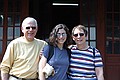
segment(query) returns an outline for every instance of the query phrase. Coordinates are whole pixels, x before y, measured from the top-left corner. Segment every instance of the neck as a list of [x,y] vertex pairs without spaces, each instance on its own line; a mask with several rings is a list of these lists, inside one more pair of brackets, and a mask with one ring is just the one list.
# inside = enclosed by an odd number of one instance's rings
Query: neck
[[59,44],[57,45],[60,50],[64,49],[63,48],[63,44]]
[[35,40],[33,39],[27,39],[24,35],[23,37],[26,41],[31,42]]
[[84,44],[80,45],[77,45],[78,49],[83,50],[89,49],[87,48],[90,47],[86,44],[82,45]]

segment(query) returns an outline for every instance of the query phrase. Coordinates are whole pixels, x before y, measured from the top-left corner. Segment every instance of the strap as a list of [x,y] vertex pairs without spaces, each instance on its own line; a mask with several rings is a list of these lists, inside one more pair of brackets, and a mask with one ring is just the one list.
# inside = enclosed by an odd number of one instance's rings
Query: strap
[[94,64],[94,68],[95,66],[95,48],[93,48],[93,52]]
[[51,45],[49,45],[49,53],[48,57],[47,62],[51,59],[54,53],[54,47]]
[[69,57],[69,61],[71,57],[71,51],[68,47],[67,49],[67,52]]
[[95,48],[93,48],[93,55],[95,59]]

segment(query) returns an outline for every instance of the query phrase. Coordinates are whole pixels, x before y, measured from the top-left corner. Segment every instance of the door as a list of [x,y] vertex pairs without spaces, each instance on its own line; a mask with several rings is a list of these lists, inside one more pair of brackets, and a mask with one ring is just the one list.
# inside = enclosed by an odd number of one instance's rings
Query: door
[[88,37],[88,44],[92,45],[98,48],[101,52],[103,58],[104,66],[104,72],[105,80],[120,80],[120,48],[120,1],[118,0],[80,0],[80,24],[81,24],[85,25],[88,29],[90,35]]
[[105,33],[106,43],[105,41],[106,45],[105,43],[106,51],[106,74],[107,74],[106,76],[107,80],[120,80],[120,1],[118,0],[105,0],[105,24],[106,28],[105,28],[106,30],[105,31],[106,35]]
[[20,28],[20,24],[23,18],[28,15],[28,9],[29,11],[28,6],[28,2],[29,4],[28,0],[23,1],[21,0],[0,0],[0,61],[1,61],[7,46],[11,40],[12,40],[20,36],[21,34]]

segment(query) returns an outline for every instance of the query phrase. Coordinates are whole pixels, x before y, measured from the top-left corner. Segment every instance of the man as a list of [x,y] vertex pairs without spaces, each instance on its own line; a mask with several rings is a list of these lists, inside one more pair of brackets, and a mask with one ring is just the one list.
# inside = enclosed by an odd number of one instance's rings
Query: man
[[91,46],[87,45],[87,42],[86,41],[88,33],[86,28],[82,25],[77,25],[79,26],[75,26],[72,31],[72,37],[74,41],[77,44],[72,46],[71,47],[71,52],[72,52],[70,61],[69,76],[70,79],[68,80],[104,80],[103,73],[103,64],[102,60],[101,55],[98,49],[94,48]]
[[36,34],[38,29],[37,21],[33,18],[32,17],[28,17],[24,19],[21,26],[22,34],[23,32],[24,36],[22,36],[10,42],[10,43],[7,48],[0,66],[1,68],[1,76],[2,80],[37,80],[38,75],[37,74],[38,67],[38,63],[40,59],[40,53],[45,45],[48,44],[45,41],[37,39],[35,37]]

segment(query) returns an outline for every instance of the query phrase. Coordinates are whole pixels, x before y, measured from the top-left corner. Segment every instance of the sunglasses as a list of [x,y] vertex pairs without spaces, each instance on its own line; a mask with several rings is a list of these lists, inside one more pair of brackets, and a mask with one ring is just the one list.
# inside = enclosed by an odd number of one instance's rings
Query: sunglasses
[[84,36],[84,33],[78,33],[73,35],[74,37],[78,37],[78,34],[80,36]]
[[57,37],[63,36],[61,37],[66,37],[68,35],[65,33],[57,33]]
[[33,30],[37,28],[35,27],[26,27],[26,29],[28,29],[32,28]]

